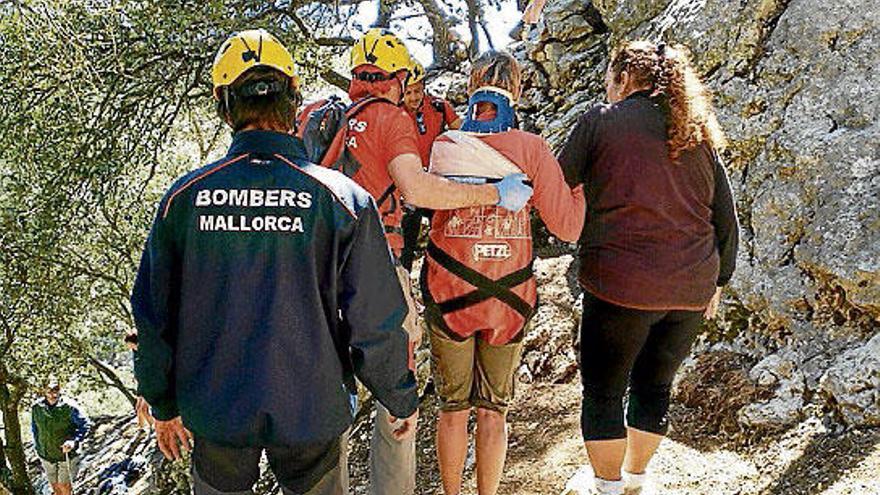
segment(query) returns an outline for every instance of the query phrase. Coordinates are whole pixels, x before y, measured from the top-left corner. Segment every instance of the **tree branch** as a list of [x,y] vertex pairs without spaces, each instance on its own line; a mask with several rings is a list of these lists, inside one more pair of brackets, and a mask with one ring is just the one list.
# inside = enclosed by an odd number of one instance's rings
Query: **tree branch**
[[134,408],[136,404],[136,398],[129,389],[125,385],[114,370],[104,363],[90,354],[87,354],[86,358],[91,365],[103,376],[109,380],[108,386],[109,385],[118,390],[123,394]]
[[349,88],[350,84],[350,79],[335,71],[336,70],[328,69],[320,73],[320,75],[325,81],[334,86],[342,90],[347,92]]
[[354,44],[356,40],[351,37],[318,37],[313,39],[314,43],[320,46],[349,47]]

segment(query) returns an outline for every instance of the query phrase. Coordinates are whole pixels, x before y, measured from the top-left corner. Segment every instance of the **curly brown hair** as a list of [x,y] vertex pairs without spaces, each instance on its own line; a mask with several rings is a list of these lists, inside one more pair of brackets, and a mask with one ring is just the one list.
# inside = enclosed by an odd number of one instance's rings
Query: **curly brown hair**
[[711,95],[694,69],[686,47],[679,45],[656,44],[648,41],[641,40],[626,42],[613,53],[610,64],[613,77],[619,82],[622,71],[629,73],[635,85],[651,88],[652,97],[663,97],[668,108],[667,118],[669,155],[673,162],[677,162],[682,152],[705,142],[713,149],[723,149],[726,145],[726,139],[719,125],[712,103]]

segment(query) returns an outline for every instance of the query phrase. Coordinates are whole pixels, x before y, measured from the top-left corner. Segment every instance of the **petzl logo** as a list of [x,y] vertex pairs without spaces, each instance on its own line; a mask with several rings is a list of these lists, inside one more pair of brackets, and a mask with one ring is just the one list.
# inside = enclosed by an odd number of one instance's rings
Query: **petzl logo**
[[478,243],[473,246],[472,254],[475,261],[487,260],[494,261],[498,261],[505,260],[511,257],[512,252],[509,244],[505,243]]

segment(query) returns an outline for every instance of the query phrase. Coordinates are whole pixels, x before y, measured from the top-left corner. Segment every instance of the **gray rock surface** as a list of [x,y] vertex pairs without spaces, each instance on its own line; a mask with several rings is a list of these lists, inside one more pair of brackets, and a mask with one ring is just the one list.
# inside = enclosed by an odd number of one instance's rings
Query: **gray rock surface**
[[751,379],[761,386],[776,386],[775,396],[766,401],[750,404],[741,409],[738,414],[738,421],[745,426],[776,430],[795,425],[801,418],[801,412],[804,405],[805,380],[804,373],[798,370],[796,356],[783,352],[769,356],[752,368],[749,375]]
[[575,379],[578,372],[576,353],[576,338],[581,314],[580,299],[580,291],[576,286],[573,255],[564,255],[559,257],[546,259],[536,259],[535,270],[538,287],[539,305],[537,312],[533,317],[531,327],[525,335],[522,364],[519,370],[519,379],[526,382],[539,381],[558,383]]
[[[743,421],[790,421],[796,401],[821,401],[819,379],[841,353],[867,341],[880,330],[880,92],[876,91],[880,77],[880,13],[875,0],[745,0],[737,3],[724,0],[599,0],[580,2],[550,2],[541,23],[525,33],[513,50],[524,61],[527,77],[521,111],[525,128],[541,133],[558,148],[584,110],[604,98],[602,80],[609,51],[623,39],[642,38],[682,43],[690,48],[695,62],[714,94],[720,120],[731,142],[725,156],[737,196],[742,230],[742,243],[737,272],[727,292],[722,328],[758,359],[784,349],[798,371],[797,377],[782,381],[776,398],[787,397],[788,402],[768,418],[760,418],[755,411],[743,412]],[[867,401],[868,417],[880,414],[880,403]],[[853,414],[841,414],[847,421],[864,422]],[[865,366],[877,367],[877,360],[866,360]],[[837,408],[845,405],[834,394]]]
[[835,361],[831,368],[826,371],[821,380],[821,390],[837,405],[837,409],[844,417],[847,423],[862,426],[880,426],[880,333],[863,346],[846,352]]

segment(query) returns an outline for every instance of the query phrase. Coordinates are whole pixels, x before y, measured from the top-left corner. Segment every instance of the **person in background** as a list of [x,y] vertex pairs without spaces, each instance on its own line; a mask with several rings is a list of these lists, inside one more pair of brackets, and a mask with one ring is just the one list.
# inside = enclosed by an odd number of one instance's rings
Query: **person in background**
[[389,434],[394,441],[404,441],[415,434],[418,402],[415,377],[408,365],[408,338],[401,326],[408,310],[388,249],[376,204],[367,191],[342,174],[308,162],[302,141],[291,135],[299,94],[292,55],[278,39],[262,29],[235,33],[219,49],[211,71],[218,116],[234,130],[227,156],[178,179],[161,200],[140,264],[131,299],[139,340],[134,362],[139,392],[152,407],[158,445],[167,458],[175,459],[192,445],[193,482],[195,495],[250,494],[259,476],[263,452],[284,495],[342,495],[348,493],[348,432],[353,420],[355,375],[396,421]]
[[[416,124],[419,153],[423,166],[427,170],[434,141],[439,135],[449,129],[459,129],[462,121],[452,106],[447,100],[427,94],[425,90],[425,69],[418,61],[412,60],[412,72],[404,93],[403,106]],[[430,219],[430,210],[415,208],[406,205],[402,221],[404,244],[400,259],[401,264],[407,271],[411,270],[418,246],[423,217]]]
[[81,460],[79,453],[83,442],[91,429],[91,424],[88,418],[74,401],[61,395],[61,386],[57,379],[50,377],[43,391],[43,397],[33,405],[31,412],[32,418],[31,426],[34,442],[34,446],[54,495],[70,495]]
[[[579,353],[583,386],[582,429],[589,460],[594,472],[594,494],[649,493],[646,475],[647,466],[667,431],[670,388],[680,364],[688,354],[704,319],[714,318],[723,288],[733,276],[738,246],[738,227],[732,191],[717,152],[726,144],[708,93],[694,69],[684,47],[633,40],[612,53],[605,80],[608,103],[598,105],[581,116],[558,157],[570,186],[586,185],[587,217],[580,243],[580,285],[585,289]],[[628,391],[626,411],[622,402]]]
[[[495,184],[472,185],[457,183],[426,172],[419,152],[417,132],[413,121],[400,106],[412,66],[412,58],[404,43],[390,31],[377,28],[370,30],[353,45],[350,55],[351,82],[348,94],[357,113],[349,118],[347,129],[337,137],[345,144],[341,150],[325,155],[322,165],[340,170],[366,189],[376,200],[384,228],[388,247],[386,251],[394,261],[400,282],[408,299],[409,309],[404,327],[409,333],[411,350],[419,345],[422,331],[417,321],[417,314],[410,290],[409,273],[400,266],[399,260],[403,246],[401,197],[411,205],[437,210],[483,205],[497,205],[512,211],[519,211],[531,196],[532,190],[523,180],[524,174],[511,174]],[[391,435],[399,420],[379,403],[375,420],[370,450],[370,493],[374,495],[406,495],[414,493],[416,452],[413,436],[401,441]]]
[[470,98],[468,112],[461,131],[448,131],[435,141],[431,159],[431,172],[469,182],[491,181],[515,172],[525,172],[535,191],[527,207],[517,212],[486,206],[434,212],[423,276],[423,286],[432,357],[433,376],[441,402],[436,439],[437,454],[445,495],[459,495],[468,447],[468,421],[472,409],[476,415],[476,464],[477,488],[479,495],[495,495],[499,487],[507,452],[506,412],[513,400],[515,371],[519,366],[524,335],[537,303],[537,288],[532,266],[533,257],[530,212],[533,206],[550,231],[564,241],[575,242],[582,229],[585,205],[582,185],[568,187],[556,159],[545,141],[539,136],[516,129],[514,107],[521,90],[522,70],[510,53],[488,52],[474,62],[468,87]]

